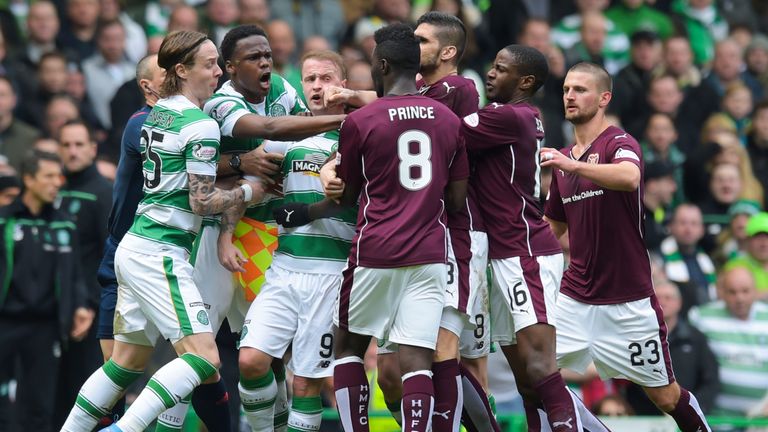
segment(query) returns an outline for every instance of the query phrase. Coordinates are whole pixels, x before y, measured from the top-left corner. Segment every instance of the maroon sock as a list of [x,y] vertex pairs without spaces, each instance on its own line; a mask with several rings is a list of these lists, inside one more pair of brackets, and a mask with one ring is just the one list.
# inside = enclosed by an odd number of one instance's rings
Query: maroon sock
[[460,414],[462,405],[461,380],[458,361],[455,359],[434,363],[432,365],[434,392],[435,396],[434,405],[434,410],[432,418],[432,430],[435,432],[458,432],[460,425]]
[[570,431],[570,432],[579,430],[578,420],[573,402],[562,378],[558,371],[554,373],[535,384],[535,388],[540,397],[545,408],[550,426],[553,432]]
[[533,403],[524,401],[524,409],[526,417],[527,427],[527,432],[541,432],[541,419],[539,414],[539,410],[544,408],[541,402]]
[[370,390],[362,360],[355,357],[349,357],[339,360],[341,364],[337,363],[334,369],[334,387],[337,403],[337,407],[344,432],[369,432],[368,417],[368,409]]
[[413,373],[407,374],[403,382],[403,388],[402,409],[403,421],[402,430],[409,432],[426,432],[431,430],[431,421],[434,404],[434,389],[432,380],[427,371],[418,371]]
[[462,423],[469,432],[485,432],[489,431],[498,432],[502,432],[489,403],[488,398],[482,386],[468,369],[459,362],[459,368],[462,381],[463,402],[462,419]]
[[673,417],[682,432],[704,432],[711,431],[695,396],[682,387],[680,397],[674,409],[667,414]]

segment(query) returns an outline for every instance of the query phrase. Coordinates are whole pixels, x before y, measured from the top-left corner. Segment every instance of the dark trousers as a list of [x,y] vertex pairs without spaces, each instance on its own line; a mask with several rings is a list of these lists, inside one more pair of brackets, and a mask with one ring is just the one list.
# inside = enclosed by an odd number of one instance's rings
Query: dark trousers
[[63,349],[59,368],[58,384],[56,388],[56,400],[54,416],[54,424],[58,430],[62,426],[75,402],[79,390],[92,373],[103,364],[103,358],[98,340],[96,338],[96,326],[92,325],[87,335],[82,341],[76,342],[70,340],[67,346]]
[[45,321],[22,321],[11,319],[0,318],[0,365],[12,365],[18,361],[19,366],[14,377],[17,382],[16,400],[13,405],[13,422],[21,428],[10,427],[10,431],[18,430],[42,432],[54,432],[53,421],[59,362],[61,353],[58,322],[54,319]]

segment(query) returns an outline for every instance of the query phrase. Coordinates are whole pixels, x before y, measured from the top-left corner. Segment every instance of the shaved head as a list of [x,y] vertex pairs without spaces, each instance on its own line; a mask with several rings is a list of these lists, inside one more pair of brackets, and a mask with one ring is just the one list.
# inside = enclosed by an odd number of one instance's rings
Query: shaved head
[[603,92],[612,92],[612,80],[610,74],[601,66],[594,63],[584,62],[580,62],[571,67],[569,71],[588,73],[594,77],[598,87],[598,91]]

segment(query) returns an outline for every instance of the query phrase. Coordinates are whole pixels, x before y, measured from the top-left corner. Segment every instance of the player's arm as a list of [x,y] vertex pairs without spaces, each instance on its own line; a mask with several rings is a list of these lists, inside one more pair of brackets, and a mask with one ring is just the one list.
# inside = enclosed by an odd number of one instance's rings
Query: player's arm
[[457,126],[455,134],[456,140],[456,150],[451,161],[449,168],[449,180],[444,193],[446,209],[449,213],[455,213],[461,210],[466,204],[467,186],[469,175],[470,174],[468,157],[464,139]]
[[500,146],[507,146],[515,143],[516,135],[509,130],[515,130],[516,124],[516,118],[505,114],[498,109],[490,108],[490,106],[469,115],[465,116],[462,120],[460,131],[466,142],[466,149],[470,152],[478,152]]
[[234,272],[244,272],[245,270],[242,263],[247,259],[240,250],[232,244],[232,236],[238,221],[243,217],[246,207],[245,201],[227,208],[222,214],[220,229],[220,233],[218,239],[218,257],[222,266],[228,270]]
[[378,97],[375,91],[361,90],[355,90],[339,87],[329,87],[324,92],[324,105],[327,107],[342,104],[346,104],[355,107],[362,107],[377,100]]
[[568,226],[565,222],[555,220],[545,216],[544,218],[549,224],[552,231],[557,239],[561,238],[566,234]]
[[218,189],[214,186],[216,178],[216,175],[207,175],[188,173],[189,185],[189,201],[191,209],[194,213],[202,216],[220,214],[231,207],[253,202],[258,202],[264,196],[264,190],[260,182],[244,180],[240,187],[229,190]]
[[467,181],[465,178],[464,180],[450,181],[446,187],[445,194],[446,210],[450,213],[455,213],[463,209],[466,203],[467,187]]
[[574,160],[558,151],[550,148],[543,148],[541,152],[542,167],[550,167],[581,176],[593,182],[598,185],[611,190],[622,191],[633,191],[637,190],[640,184],[641,174],[639,167],[633,163],[628,161],[622,161],[618,163],[598,164],[593,164]]

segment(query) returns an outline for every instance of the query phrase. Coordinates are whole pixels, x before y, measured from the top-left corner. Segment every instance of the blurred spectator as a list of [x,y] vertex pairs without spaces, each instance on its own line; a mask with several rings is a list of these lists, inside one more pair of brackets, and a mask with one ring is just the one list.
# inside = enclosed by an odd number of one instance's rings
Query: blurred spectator
[[661,245],[661,251],[664,261],[665,274],[670,281],[676,283],[680,288],[683,298],[683,311],[684,315],[692,306],[706,303],[716,298],[715,280],[716,280],[715,268],[711,259],[698,244],[704,235],[704,228],[702,212],[698,207],[692,204],[681,204],[675,210],[669,228],[671,236],[665,239]]
[[96,51],[96,33],[98,25],[99,15],[99,0],[66,0],[66,18],[65,23],[58,35],[57,41],[59,45],[71,48],[77,55],[77,60],[81,61],[93,55]]
[[624,126],[629,133],[637,137],[641,137],[647,126],[648,119],[651,113],[661,113],[667,115],[673,120],[676,129],[682,133],[681,127],[684,127],[684,116],[678,115],[683,98],[683,93],[678,87],[673,77],[669,75],[662,75],[652,78],[648,84],[648,90],[645,96],[648,108],[640,113],[636,118],[627,118]]
[[18,177],[12,173],[0,174],[0,207],[4,207],[10,204],[17,199],[21,192],[21,183]]
[[204,30],[210,37],[213,42],[219,47],[226,33],[235,26],[236,27],[239,14],[238,5],[236,0],[206,0],[205,7],[204,22],[202,26]]
[[[552,38],[555,43],[566,52],[571,51],[580,41],[583,47],[581,54],[576,55],[572,54],[571,58],[580,58],[584,60],[598,56],[603,59],[599,63],[604,65],[611,74],[615,74],[622,67],[627,64],[629,49],[629,38],[611,20],[606,18],[603,12],[608,5],[608,0],[576,0],[579,13],[564,17],[554,28],[552,32]],[[585,21],[589,21],[590,28],[585,32],[583,26]],[[601,16],[602,20],[597,19],[596,15]],[[583,52],[585,47],[587,52]]]
[[761,212],[753,215],[748,219],[745,229],[747,238],[746,245],[746,252],[728,261],[725,266],[726,270],[738,267],[742,267],[748,269],[752,275],[758,293],[757,298],[764,300],[768,299],[768,213]]
[[643,193],[645,237],[646,248],[654,252],[659,252],[661,244],[668,234],[666,228],[669,217],[670,204],[672,203],[677,186],[674,176],[674,165],[664,161],[658,161],[650,163],[646,162],[644,172],[645,189]]
[[[657,282],[654,288],[656,297],[663,312],[663,317],[666,324],[670,356],[675,373],[675,379],[685,388],[695,393],[702,411],[706,414],[710,413],[714,406],[714,402],[720,389],[719,370],[718,362],[708,343],[706,336],[687,321],[687,316],[681,313],[683,301],[680,291],[674,283],[667,281]],[[630,383],[626,390],[627,399],[635,409],[637,415],[661,415],[661,413],[647,397],[639,386]]]
[[347,88],[354,90],[374,90],[374,85],[371,74],[370,64],[363,61],[352,63],[352,66],[348,69]]
[[238,6],[240,11],[239,24],[252,24],[264,28],[270,19],[271,15],[270,6],[268,0],[238,0]]
[[21,163],[31,149],[31,144],[40,134],[36,129],[20,120],[16,119],[13,112],[19,100],[11,83],[7,78],[0,76],[0,154],[7,158],[7,163],[17,171],[21,170]]
[[[98,173],[95,163],[97,145],[88,126],[78,119],[67,123],[61,128],[58,138],[60,145],[60,155],[64,168],[65,184],[59,192],[56,207],[67,214],[75,225],[80,246],[78,257],[80,267],[83,271],[83,281],[86,287],[89,304],[99,305],[101,288],[96,276],[107,236],[107,225],[112,199],[112,184]],[[63,424],[77,396],[78,390],[90,375],[89,371],[99,367],[103,361],[99,344],[96,338],[96,326],[93,326],[82,340],[72,342],[62,350],[56,401],[56,424]]]
[[353,31],[354,41],[363,48],[365,55],[370,58],[375,44],[373,37],[374,32],[380,28],[388,24],[398,22],[408,22],[410,15],[411,6],[409,0],[374,0],[373,7],[373,14],[359,19],[354,26]]
[[693,53],[691,49],[690,43],[686,37],[681,35],[675,35],[667,39],[663,44],[663,61],[661,66],[657,71],[656,76],[668,74],[675,78],[679,88],[684,92],[691,88],[699,85],[702,78],[701,73],[697,67],[693,64]]
[[734,40],[727,39],[718,43],[715,48],[715,53],[711,73],[705,78],[704,82],[710,85],[716,92],[720,96],[724,95],[727,86],[732,83],[741,80],[749,88],[756,99],[761,99],[763,94],[763,90],[759,83],[745,72],[746,67],[744,61],[741,48]]
[[65,89],[65,94],[69,95],[77,102],[81,118],[96,129],[97,140],[101,142],[104,138],[105,133],[95,112],[86,88],[85,76],[81,70],[76,67],[70,67],[67,76],[67,83]]
[[748,238],[746,231],[746,226],[750,217],[761,211],[760,205],[756,202],[748,200],[740,200],[729,207],[728,214],[730,221],[729,226],[717,236],[715,252],[713,254],[713,258],[717,267],[720,268],[729,260],[747,252]]
[[646,164],[658,162],[664,162],[672,165],[674,179],[677,186],[673,202],[675,204],[685,201],[682,184],[683,184],[683,167],[686,157],[679,149],[676,144],[677,134],[672,118],[668,114],[662,113],[655,113],[649,118],[644,137],[640,142],[643,153],[643,159]]
[[641,30],[648,31],[658,34],[661,39],[665,40],[672,35],[674,30],[672,22],[668,16],[654,8],[648,5],[646,0],[621,0],[618,4],[608,9],[605,14],[628,37]]
[[118,20],[123,26],[125,33],[125,55],[129,61],[135,64],[145,56],[147,52],[147,38],[142,27],[125,12],[122,9],[121,0],[100,0],[100,21],[107,22]]
[[44,111],[44,133],[49,137],[57,137],[60,129],[66,122],[80,118],[80,111],[77,103],[71,96],[65,95],[55,95],[47,104]]
[[598,416],[617,417],[631,416],[635,415],[635,411],[631,405],[619,394],[613,394],[604,397],[593,405],[592,412]]
[[43,54],[40,60],[37,71],[37,87],[34,94],[26,95],[22,103],[18,108],[17,113],[20,118],[31,125],[42,128],[44,119],[40,115],[46,105],[52,97],[58,94],[62,94],[66,91],[67,77],[67,58],[59,52],[55,51]]
[[699,67],[707,64],[713,59],[715,43],[725,38],[728,34],[728,24],[719,13],[713,0],[675,0],[671,8],[676,14],[680,24],[691,42],[694,55],[694,61]]
[[5,348],[0,351],[0,364],[5,365],[19,363],[21,370],[17,376],[18,394],[15,412],[23,430],[52,431],[58,428],[52,422],[60,351],[71,340],[78,340],[85,336],[94,318],[93,306],[86,303],[79,264],[77,234],[67,215],[52,206],[62,182],[61,163],[56,155],[34,153],[22,162],[21,176],[25,189],[18,199],[0,210],[2,225],[0,232],[7,247],[1,249],[2,261],[8,263],[2,270],[7,287],[0,305],[0,343]]
[[318,35],[314,35],[316,36],[311,36],[305,39],[303,43],[300,58],[305,54],[312,51],[317,51],[332,50],[329,41],[323,37]]
[[42,136],[33,141],[33,149],[39,151],[48,153],[59,154],[59,144],[57,140],[53,138]]
[[715,414],[724,415],[744,416],[765,397],[768,383],[768,346],[765,342],[768,337],[768,305],[756,301],[757,292],[752,274],[745,268],[737,267],[725,271],[719,276],[718,287],[721,300],[692,309],[689,315],[690,322],[708,337],[710,346],[718,361],[720,368],[719,374],[722,387],[715,401]]
[[159,50],[159,48],[166,33],[174,31],[182,30],[199,31],[199,20],[197,11],[193,7],[185,5],[178,5],[170,14],[167,22],[167,26],[165,31],[157,33],[149,37],[147,49],[148,53],[156,54]]
[[[768,194],[768,101],[764,101],[757,104],[752,115],[752,125],[750,133],[747,139],[747,148],[752,165],[753,171],[760,182],[763,186],[765,192]],[[768,196],[765,196],[764,202],[768,202]]]
[[[631,35],[630,64],[623,68],[614,79],[613,96],[609,107],[609,111],[618,115],[625,127],[630,124],[632,120],[646,116],[649,108],[647,101],[647,95],[653,72],[660,64],[662,51],[661,43],[657,34],[650,31],[642,30]],[[635,131],[627,130],[634,136],[639,136],[643,129]]]
[[753,110],[753,103],[752,94],[749,88],[740,81],[736,81],[731,83],[727,86],[721,103],[724,113],[734,122],[739,139],[744,146],[747,142],[747,134],[751,124],[751,120],[750,115]]
[[[323,36],[328,40],[334,50],[338,48],[339,43],[345,34],[347,27],[339,0],[296,0],[291,2],[283,1],[271,1],[270,8],[272,17],[286,21],[294,31],[295,37],[299,45],[303,44],[304,40],[313,35]],[[402,8],[404,0],[379,0],[385,5],[376,5],[378,10],[383,9],[381,17],[385,19],[388,7],[395,8]],[[402,21],[407,21],[407,13]]]
[[[739,170],[739,166],[731,160],[725,160],[712,166],[709,184],[709,195],[701,204],[702,212],[708,216],[708,224],[715,223],[723,225],[728,221],[727,212],[731,205],[743,196],[744,185]],[[709,229],[708,233],[714,235],[719,234],[720,230]]]
[[744,24],[731,22],[729,20],[730,26],[729,31],[728,38],[736,41],[739,45],[744,52],[750,43],[753,37],[753,33],[752,28]]
[[563,109],[562,87],[565,74],[565,58],[560,49],[552,43],[550,36],[550,25],[546,20],[533,18],[526,21],[518,38],[518,43],[523,45],[530,46],[540,51],[547,57],[549,72],[543,86],[534,96],[533,103],[541,110],[545,133],[546,147],[561,148],[565,146],[565,138],[563,132]]
[[125,52],[125,30],[119,20],[101,24],[97,33],[98,53],[83,62],[83,71],[86,81],[86,89],[97,117],[101,125],[108,129],[111,125],[110,108],[109,104],[118,88],[133,77],[135,72],[135,65],[126,59]]
[[[684,170],[684,178],[685,194],[688,199],[695,203],[701,203],[712,197],[708,193],[712,168],[717,160],[723,162],[730,156],[737,156],[734,152],[724,153],[724,146],[739,143],[736,133],[736,126],[726,114],[718,113],[709,117],[700,129],[700,142],[685,150],[678,139],[678,144],[683,152],[687,154]],[[737,158],[732,158],[731,163],[738,164]],[[679,136],[683,135],[684,131],[679,129]]]
[[151,0],[147,2],[144,13],[145,32],[150,39],[156,36],[164,36],[168,30],[169,24],[169,17],[174,10],[184,4],[184,0]]
[[592,62],[603,66],[612,75],[616,74],[626,63],[626,51],[620,55],[616,52],[612,51],[607,44],[607,21],[603,14],[595,11],[586,12],[579,16],[580,25],[579,30],[580,37],[578,41],[568,48],[564,48],[564,52],[566,60],[566,67],[569,68],[575,64],[582,61]]
[[[279,75],[286,79],[295,89],[302,89],[300,70],[295,66],[294,61],[296,57],[296,43],[292,27],[285,21],[277,19],[270,22],[265,29],[272,52],[273,70]],[[298,92],[303,101],[304,97],[302,92]]]
[[746,49],[745,53],[746,73],[760,83],[764,90],[768,87],[768,37],[761,34],[755,36]]

